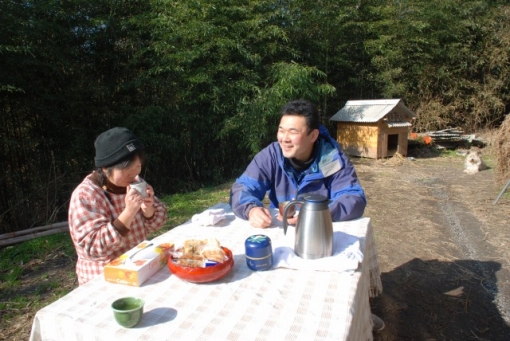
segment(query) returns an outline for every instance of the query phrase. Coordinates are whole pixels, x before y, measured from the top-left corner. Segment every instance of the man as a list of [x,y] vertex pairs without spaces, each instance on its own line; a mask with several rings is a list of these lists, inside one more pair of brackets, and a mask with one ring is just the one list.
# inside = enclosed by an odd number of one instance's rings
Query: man
[[[258,153],[241,176],[233,185],[230,194],[230,204],[236,216],[249,221],[252,226],[262,228],[270,227],[272,220],[271,212],[263,206],[262,202],[267,192],[271,208],[276,208],[280,202],[294,199],[305,193],[321,194],[331,200],[329,207],[333,221],[341,221],[359,218],[363,215],[366,204],[365,194],[359,182],[353,166],[324,126],[320,125],[319,115],[316,107],[308,101],[302,99],[289,102],[283,106],[277,134],[277,140]],[[372,320],[374,331],[382,331],[385,326],[384,321],[372,313]],[[296,224],[298,217],[287,219],[289,224]],[[277,220],[283,220],[279,214]]]
[[[276,208],[280,202],[296,199],[301,195],[307,193],[322,194],[332,201],[329,206],[333,221],[351,220],[362,216],[366,205],[365,195],[352,165],[337,143],[329,134],[324,126],[320,125],[319,115],[316,107],[308,101],[302,99],[289,102],[283,106],[277,134],[277,141],[271,144],[257,154],[240,178],[233,185],[230,195],[230,204],[235,214],[242,219],[248,220],[253,227],[265,228],[270,226],[272,219],[270,211],[263,207],[262,201],[267,193],[270,201],[270,208]],[[296,224],[297,218],[288,219],[288,224]],[[283,219],[278,214],[278,220]]]

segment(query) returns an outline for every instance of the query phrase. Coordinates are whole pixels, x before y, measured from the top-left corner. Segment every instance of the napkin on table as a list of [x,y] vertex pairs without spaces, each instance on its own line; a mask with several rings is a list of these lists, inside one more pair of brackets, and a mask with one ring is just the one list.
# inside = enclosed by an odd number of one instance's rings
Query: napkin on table
[[285,268],[307,270],[344,272],[352,274],[358,268],[358,264],[363,261],[363,254],[360,249],[360,243],[357,237],[342,232],[336,231],[333,236],[333,256],[316,259],[304,259],[298,256],[294,252],[293,247],[283,246],[276,247],[273,253],[273,258],[274,268],[284,267]]
[[192,220],[193,223],[197,223],[200,225],[205,226],[209,226],[217,224],[220,220],[226,219],[226,214],[224,209],[220,208],[216,209],[208,209],[203,212],[202,213],[193,215]]

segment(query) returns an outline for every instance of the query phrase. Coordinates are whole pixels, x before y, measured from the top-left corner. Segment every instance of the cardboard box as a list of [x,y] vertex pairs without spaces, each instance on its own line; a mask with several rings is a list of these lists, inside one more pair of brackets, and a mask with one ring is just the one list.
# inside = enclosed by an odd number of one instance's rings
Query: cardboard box
[[134,286],[140,286],[154,274],[167,264],[169,253],[173,248],[173,243],[162,243],[154,244],[147,240],[142,242],[132,249],[105,265],[104,270],[104,276],[106,281]]

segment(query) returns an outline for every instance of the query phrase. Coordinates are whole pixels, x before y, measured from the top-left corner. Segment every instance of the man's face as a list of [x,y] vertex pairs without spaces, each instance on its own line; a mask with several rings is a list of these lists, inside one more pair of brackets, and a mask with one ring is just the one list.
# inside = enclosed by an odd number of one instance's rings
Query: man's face
[[313,145],[319,134],[318,129],[314,129],[309,135],[307,132],[307,127],[306,120],[303,116],[293,115],[284,115],[281,119],[277,134],[277,139],[282,150],[284,157],[289,158],[294,158],[299,161],[306,161],[309,159],[313,149]]

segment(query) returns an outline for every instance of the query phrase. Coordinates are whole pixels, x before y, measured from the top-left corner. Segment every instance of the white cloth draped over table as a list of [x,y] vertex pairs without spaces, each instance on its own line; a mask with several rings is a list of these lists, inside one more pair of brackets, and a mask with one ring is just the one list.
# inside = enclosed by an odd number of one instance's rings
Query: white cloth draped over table
[[215,209],[208,209],[203,212],[202,213],[193,215],[192,220],[193,223],[198,223],[199,225],[206,226],[210,226],[215,225],[219,222],[225,219],[226,219],[226,214],[224,209],[222,208],[219,208]]
[[360,249],[360,245],[359,238],[340,231],[333,232],[333,256],[316,259],[303,259],[295,254],[293,245],[295,234],[288,232],[294,229],[289,228],[287,232],[289,236],[287,246],[278,246],[274,248],[273,257],[274,267],[278,268],[281,267],[302,270],[329,271],[343,272],[353,274],[363,260],[363,254]]
[[[370,218],[365,218],[334,224],[335,240],[344,243],[334,248],[339,254],[328,258],[338,260],[346,270],[337,269],[332,271],[299,270],[280,267],[264,271],[253,271],[246,266],[244,243],[250,235],[265,234],[271,238],[274,253],[281,247],[293,248],[291,228],[284,236],[281,222],[274,220],[272,227],[265,229],[252,228],[248,222],[235,217],[228,204],[218,204],[210,209],[223,209],[226,217],[212,226],[204,226],[191,220],[154,239],[153,242],[173,242],[177,245],[187,239],[215,238],[234,253],[235,266],[227,276],[216,282],[200,284],[188,283],[172,275],[165,266],[140,287],[110,283],[99,277],[77,288],[65,296],[38,311],[33,320],[30,341],[55,340],[199,340],[237,340],[241,341],[280,340],[373,340],[369,295],[377,296],[382,290],[378,260]],[[119,326],[114,320],[110,305],[116,299],[125,296],[135,296],[145,300],[143,320],[135,328],[127,329]]]

